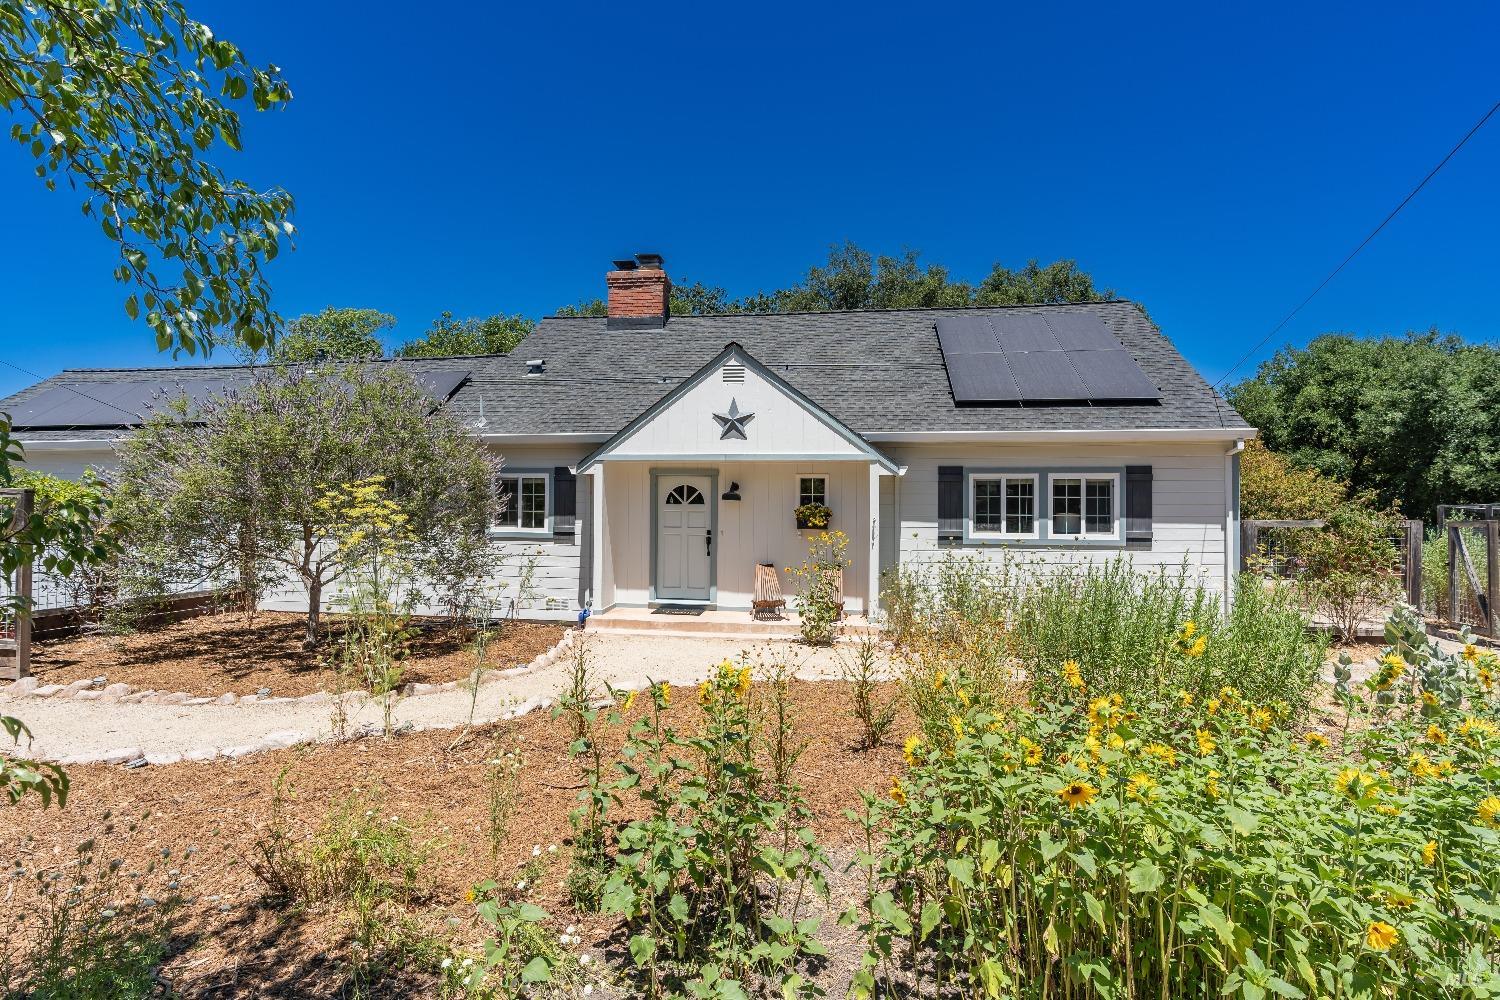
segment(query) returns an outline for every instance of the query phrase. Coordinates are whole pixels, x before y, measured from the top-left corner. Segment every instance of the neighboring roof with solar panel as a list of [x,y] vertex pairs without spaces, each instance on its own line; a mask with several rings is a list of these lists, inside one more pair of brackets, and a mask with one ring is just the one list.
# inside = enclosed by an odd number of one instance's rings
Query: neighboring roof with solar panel
[[1029,404],[1158,403],[1163,395],[1095,313],[1058,311],[1049,313],[994,313],[977,315],[957,313],[939,318],[935,327],[956,404]]
[[[509,355],[410,360],[414,372],[469,373],[448,398],[448,408],[477,432],[493,437],[565,435],[600,441],[607,439],[733,342],[849,428],[871,438],[1075,431],[1210,431],[1219,436],[1252,428],[1218,396],[1133,302],[1109,302],[981,308],[672,316],[661,329],[610,330],[604,317],[548,317]],[[41,392],[66,384],[93,395],[89,384],[243,377],[247,369],[200,368],[67,371],[0,402],[0,409],[14,413]],[[19,433],[23,441],[119,437],[118,429],[32,429]],[[954,355],[1004,354],[1006,367],[954,361]],[[531,359],[541,360],[540,372],[527,366]]]
[[[240,366],[198,366],[173,368],[100,369],[69,370],[0,402],[0,411],[9,412],[16,435],[30,441],[97,438],[107,440],[119,436],[119,431],[140,425],[165,403],[185,397],[192,403],[244,387],[267,372],[266,367]],[[468,363],[456,368],[452,362],[467,362],[473,359],[414,359],[370,364],[399,364],[408,369],[419,386],[438,403],[446,403],[468,378],[471,370]]]

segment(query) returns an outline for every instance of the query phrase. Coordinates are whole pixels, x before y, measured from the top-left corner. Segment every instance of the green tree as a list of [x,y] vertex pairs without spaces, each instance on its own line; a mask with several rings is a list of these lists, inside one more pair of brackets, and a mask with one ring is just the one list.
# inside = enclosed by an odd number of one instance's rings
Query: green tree
[[1500,389],[1500,350],[1432,332],[1373,338],[1331,333],[1314,339],[1306,348],[1285,348],[1261,366],[1255,377],[1230,388],[1228,398],[1260,430],[1266,446],[1297,463],[1348,483],[1355,492],[1373,492],[1380,506],[1398,506],[1413,515],[1431,519],[1438,503],[1490,502],[1500,498],[1500,411],[1492,403]]
[[131,318],[143,315],[161,350],[210,351],[217,331],[228,330],[254,350],[279,326],[262,269],[291,233],[292,198],[280,188],[262,192],[229,177],[208,158],[218,147],[239,150],[242,126],[235,105],[246,98],[257,111],[282,106],[292,95],[277,66],[253,67],[238,47],[192,19],[176,0],[0,0],[0,107],[14,119],[10,136],[32,153],[38,175],[51,190],[61,181],[82,195],[82,210],[119,249],[115,279],[134,287],[123,305]]
[[163,578],[196,579],[236,574],[258,588],[275,579],[296,579],[309,600],[305,641],[316,643],[324,592],[349,569],[337,515],[326,506],[328,490],[381,477],[385,494],[403,513],[420,575],[426,581],[454,563],[454,546],[482,546],[495,504],[491,485],[499,464],[450,412],[438,408],[401,367],[389,364],[374,366],[327,365],[269,373],[235,396],[197,402],[188,421],[186,398],[155,414],[123,444],[116,480],[115,510],[122,538],[144,558],[164,561]]
[[1249,440],[1241,456],[1241,515],[1248,520],[1305,520],[1326,519],[1348,499],[1348,485],[1311,468],[1298,467],[1282,455],[1271,451],[1259,439]]
[[525,316],[498,314],[483,318],[455,319],[451,312],[445,310],[422,338],[403,344],[396,352],[399,357],[423,357],[467,355],[508,354],[535,328],[535,321]]
[[385,349],[378,333],[395,325],[395,317],[374,309],[329,307],[317,313],[301,315],[288,323],[285,334],[270,347],[269,356],[274,363],[296,363],[335,360],[367,360],[382,357]]
[[[878,256],[852,242],[831,246],[825,264],[811,266],[802,279],[790,287],[758,292],[734,300],[721,287],[695,282],[673,283],[669,310],[675,315],[935,308],[1098,301],[1113,298],[1113,289],[1097,290],[1091,276],[1070,259],[1043,266],[1033,259],[1017,272],[996,264],[978,286],[956,278],[941,264],[923,265],[919,251],[908,249],[898,256]],[[607,311],[605,301],[592,298],[558,310],[560,316],[605,316]]]

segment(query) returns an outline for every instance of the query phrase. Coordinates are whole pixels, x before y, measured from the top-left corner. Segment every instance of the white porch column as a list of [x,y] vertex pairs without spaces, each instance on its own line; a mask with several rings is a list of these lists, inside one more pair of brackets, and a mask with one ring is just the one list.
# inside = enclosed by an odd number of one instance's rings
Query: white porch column
[[878,609],[880,582],[880,564],[881,560],[880,545],[881,534],[880,519],[880,476],[885,472],[877,462],[870,462],[868,479],[869,501],[868,582],[866,602],[866,622],[873,622]]
[[592,541],[591,590],[590,597],[594,612],[601,612],[604,608],[604,585],[607,542],[605,535],[605,496],[604,483],[606,463],[596,462],[591,472],[592,484]]

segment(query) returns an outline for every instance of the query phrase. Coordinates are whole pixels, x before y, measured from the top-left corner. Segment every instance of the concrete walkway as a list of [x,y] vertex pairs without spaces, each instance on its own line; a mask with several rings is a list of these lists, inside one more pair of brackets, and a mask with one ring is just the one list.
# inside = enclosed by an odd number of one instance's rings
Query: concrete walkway
[[[331,739],[335,735],[334,700],[184,706],[0,697],[0,713],[20,717],[32,730],[33,742],[19,749],[34,758],[72,763],[90,762],[167,764],[183,760],[206,760]],[[752,665],[784,659],[801,679],[834,679],[852,658],[853,648],[845,643],[830,649],[813,649],[783,640],[638,635],[618,633],[582,634],[599,677],[620,688],[641,688],[651,681],[697,685],[720,661],[748,656]],[[573,662],[567,655],[556,662],[518,675],[490,679],[479,687],[472,718],[476,724],[517,715],[551,704],[567,680]],[[471,693],[460,688],[400,699],[392,715],[394,727],[449,728],[465,725],[470,719]],[[382,705],[362,695],[348,698],[346,732],[383,725]]]

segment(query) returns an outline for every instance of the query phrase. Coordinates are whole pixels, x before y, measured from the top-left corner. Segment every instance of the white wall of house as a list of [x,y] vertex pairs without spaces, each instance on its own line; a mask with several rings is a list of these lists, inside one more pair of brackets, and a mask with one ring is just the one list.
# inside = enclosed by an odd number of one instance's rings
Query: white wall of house
[[[607,516],[605,605],[646,606],[651,602],[652,504],[651,471],[659,470],[658,491],[667,489],[670,471],[716,472],[718,517],[713,555],[717,576],[717,608],[749,610],[753,595],[755,568],[759,562],[775,562],[789,600],[795,592],[795,582],[783,571],[801,563],[808,553],[808,541],[817,531],[797,531],[793,512],[798,505],[798,479],[804,475],[828,476],[828,503],[834,512],[831,527],[849,535],[848,555],[853,564],[845,573],[846,609],[852,612],[862,611],[868,588],[870,462],[826,461],[786,462],[643,462],[605,461],[605,499]],[[740,501],[718,500],[732,482],[739,482]]]
[[[762,377],[755,369],[731,360],[683,393],[615,446],[610,455],[617,458],[636,457],[647,459],[669,456],[726,456],[767,459],[812,456],[864,457],[859,449],[782,388]],[[733,402],[739,413],[753,413],[753,419],[745,426],[746,438],[721,438],[721,427],[714,414],[726,414]]]
[[[905,476],[897,480],[900,560],[909,565],[941,559],[945,552],[973,553],[990,560],[1012,559],[1041,568],[1103,562],[1122,554],[1138,568],[1174,570],[1186,564],[1189,574],[1220,594],[1228,587],[1226,526],[1232,502],[1226,443],[1119,443],[1040,445],[959,444],[883,445],[885,451],[908,469]],[[1084,547],[1062,543],[1038,546],[988,544],[939,547],[937,517],[938,467],[959,465],[968,469],[1116,469],[1128,465],[1151,465],[1153,472],[1153,537],[1149,550],[1114,546]]]
[[79,480],[89,468],[105,474],[117,468],[118,460],[109,442],[92,443],[82,447],[44,442],[34,442],[24,447],[24,467],[70,480]]

